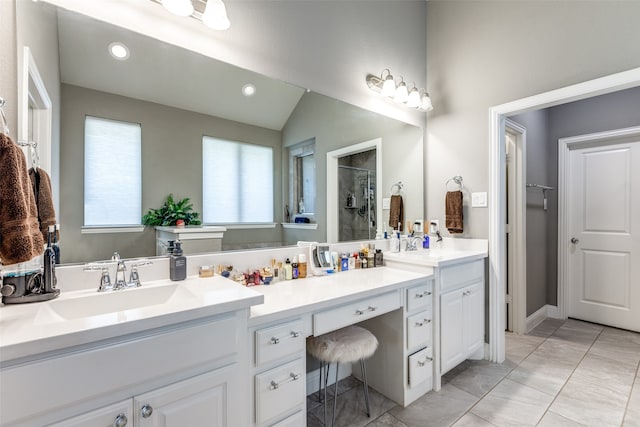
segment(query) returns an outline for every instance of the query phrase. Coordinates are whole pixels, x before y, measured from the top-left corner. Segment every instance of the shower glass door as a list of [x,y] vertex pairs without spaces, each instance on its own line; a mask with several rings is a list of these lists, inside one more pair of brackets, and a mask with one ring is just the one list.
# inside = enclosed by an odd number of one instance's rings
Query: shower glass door
[[376,210],[376,178],[375,171],[363,168],[339,165],[338,169],[339,203],[339,241],[366,240],[375,238],[377,225]]

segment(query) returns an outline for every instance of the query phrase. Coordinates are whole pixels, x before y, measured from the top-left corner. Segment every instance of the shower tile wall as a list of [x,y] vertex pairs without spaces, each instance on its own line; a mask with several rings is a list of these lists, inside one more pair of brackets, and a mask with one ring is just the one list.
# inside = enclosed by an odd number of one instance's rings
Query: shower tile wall
[[[360,182],[366,180],[368,172],[344,168],[339,168],[338,184],[339,188],[338,196],[339,214],[339,241],[361,240],[375,237],[375,225],[370,228],[368,222],[367,209],[372,209],[372,215],[375,215],[375,199],[370,207],[366,207],[364,203],[363,188]],[[340,166],[347,166],[352,168],[365,169],[371,171],[370,178],[375,194],[376,150],[371,150],[340,158],[338,162]],[[351,193],[355,194],[356,198],[356,209],[350,209],[346,207],[347,203],[347,196]],[[375,217],[372,218],[377,221]]]

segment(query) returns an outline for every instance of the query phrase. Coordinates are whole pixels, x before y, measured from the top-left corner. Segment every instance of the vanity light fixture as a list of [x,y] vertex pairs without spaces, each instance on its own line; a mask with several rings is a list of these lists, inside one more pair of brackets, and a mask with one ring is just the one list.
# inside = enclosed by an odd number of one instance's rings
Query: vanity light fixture
[[129,50],[126,45],[120,42],[113,42],[108,45],[108,50],[111,56],[115,59],[123,61],[129,58],[130,54]]
[[247,97],[253,96],[256,92],[256,88],[254,84],[248,83],[243,86],[241,92],[242,90],[242,94]]
[[230,22],[226,11],[226,7],[222,0],[150,0],[156,3],[162,4],[165,9],[176,15],[184,17],[192,17],[201,21],[208,27],[215,30],[227,30],[230,26]]
[[406,84],[401,77],[399,83],[396,83],[389,69],[384,69],[380,76],[369,74],[366,78],[367,85],[372,90],[384,96],[391,98],[398,103],[405,103],[408,107],[417,109],[421,111],[431,111],[433,107],[429,94],[424,90],[418,89],[414,84],[413,88],[409,91]]

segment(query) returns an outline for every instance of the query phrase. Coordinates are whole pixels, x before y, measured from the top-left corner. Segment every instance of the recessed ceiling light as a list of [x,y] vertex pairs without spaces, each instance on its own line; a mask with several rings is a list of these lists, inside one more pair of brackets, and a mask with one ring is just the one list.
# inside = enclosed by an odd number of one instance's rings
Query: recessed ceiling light
[[242,94],[247,97],[253,96],[255,94],[256,90],[256,88],[254,84],[248,83],[249,84],[245,84],[242,88]]
[[112,57],[118,60],[124,60],[128,59],[130,54],[128,48],[123,44],[119,42],[111,42],[108,49]]

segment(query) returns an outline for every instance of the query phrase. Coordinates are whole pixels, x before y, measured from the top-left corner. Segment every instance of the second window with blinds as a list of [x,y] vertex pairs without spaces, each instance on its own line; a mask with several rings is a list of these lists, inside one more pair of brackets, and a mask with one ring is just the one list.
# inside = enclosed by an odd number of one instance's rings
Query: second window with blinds
[[204,136],[203,141],[203,222],[207,224],[241,224],[272,223],[274,215],[274,181],[273,148],[266,146],[245,143]]

